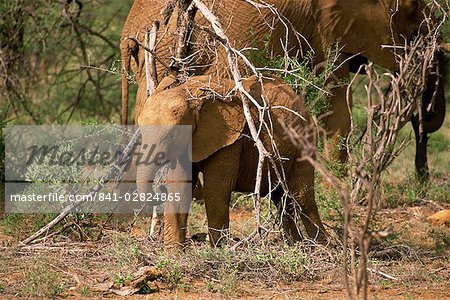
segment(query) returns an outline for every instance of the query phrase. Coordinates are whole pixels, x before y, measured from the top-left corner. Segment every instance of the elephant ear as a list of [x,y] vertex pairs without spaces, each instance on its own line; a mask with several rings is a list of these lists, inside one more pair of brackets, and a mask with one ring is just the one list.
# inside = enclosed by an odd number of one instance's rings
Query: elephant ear
[[202,104],[196,120],[192,141],[192,162],[198,162],[205,159],[219,150],[235,142],[241,135],[246,123],[241,104],[237,97],[233,97],[232,101],[227,102],[211,97],[207,97]]

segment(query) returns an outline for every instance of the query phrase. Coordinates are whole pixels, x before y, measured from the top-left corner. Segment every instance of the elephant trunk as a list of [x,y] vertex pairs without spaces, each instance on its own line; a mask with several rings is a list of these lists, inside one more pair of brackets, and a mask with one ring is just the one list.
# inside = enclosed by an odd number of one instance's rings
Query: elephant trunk
[[[142,137],[142,143],[139,155],[141,157],[140,161],[137,161],[136,182],[138,193],[153,193],[153,183],[156,179],[157,172],[160,170],[163,165],[155,161],[155,157],[160,153],[167,154],[168,145],[161,144],[162,136],[160,132],[155,132],[155,128],[147,128],[141,127]],[[157,143],[161,143],[157,145]]]
[[122,37],[121,44],[121,50],[122,70],[121,74],[122,86],[122,112],[121,121],[122,125],[127,125],[128,121],[128,98],[129,92],[128,77],[130,73],[130,68],[132,52],[139,46],[135,42],[125,37]]
[[137,169],[136,182],[138,193],[149,193],[153,192],[152,183],[154,177],[155,177],[157,170],[156,166],[152,166],[142,165],[144,166],[139,166]]

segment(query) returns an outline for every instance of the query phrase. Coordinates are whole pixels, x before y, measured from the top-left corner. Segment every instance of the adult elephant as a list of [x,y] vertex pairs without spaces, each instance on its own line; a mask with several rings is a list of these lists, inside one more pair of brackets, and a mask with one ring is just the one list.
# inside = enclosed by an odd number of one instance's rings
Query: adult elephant
[[[267,0],[266,2],[273,5],[284,18],[280,20],[270,9],[255,6],[245,0],[234,0],[212,1],[206,1],[219,18],[230,40],[237,49],[252,46],[257,42],[264,40],[269,36],[269,48],[275,54],[284,54],[283,49],[289,49],[291,55],[313,49],[315,54],[315,64],[325,61],[327,50],[336,43],[343,47],[341,59],[345,60],[355,54],[361,53],[361,57],[394,71],[398,68],[391,49],[382,48],[382,45],[403,44],[405,39],[410,39],[418,30],[423,18],[424,1],[420,0]],[[128,37],[134,37],[143,42],[144,33],[155,19],[162,19],[160,13],[166,6],[166,1],[154,0],[135,0],[122,32],[121,49],[124,72],[122,79],[122,122],[126,124],[128,113],[128,85],[127,76],[131,68],[136,76],[138,87],[135,111],[135,121],[139,116],[147,97],[145,75],[144,51],[137,43]],[[222,77],[227,76],[227,68],[224,50],[220,47],[207,47],[207,43],[214,43],[209,35],[201,30],[195,28],[192,41],[194,55],[190,58],[195,61],[195,67],[191,70],[193,74],[216,74]],[[331,104],[332,112],[325,121],[325,126],[329,132],[331,145],[337,144],[340,138],[348,134],[350,126],[350,118],[346,101],[346,87],[342,86],[332,91]],[[161,32],[156,50],[158,75],[163,77],[173,52],[174,38],[176,34],[176,17],[172,17]],[[424,121],[435,123],[434,129],[441,126],[445,110],[439,109],[445,105],[443,94],[443,85],[439,85],[436,99],[434,109]],[[339,79],[349,76],[351,62],[344,62],[335,74]],[[424,95],[424,103],[430,103],[436,86],[433,81],[437,78],[430,76],[429,90]],[[345,160],[346,150],[334,150],[338,147],[327,147],[329,156]],[[286,37],[286,28],[290,29],[295,28],[301,35],[296,35],[291,32],[288,36],[288,44],[284,45]],[[208,23],[197,13],[195,23],[200,27]],[[420,166],[419,171],[423,172],[424,168]],[[422,144],[427,140],[422,138]]]
[[[221,80],[217,82],[208,75],[192,77],[185,83],[176,87],[165,89],[167,77],[145,104],[138,121],[142,134],[142,145],[157,145],[153,153],[166,153],[172,173],[166,177],[167,185],[164,190],[169,194],[173,191],[171,186],[183,196],[178,183],[189,177],[189,169],[190,163],[186,163],[186,156],[190,156],[189,145],[192,145],[193,178],[195,183],[198,172],[202,172],[204,180],[203,195],[205,202],[210,240],[213,246],[217,245],[226,234],[229,227],[229,204],[232,191],[254,192],[256,168],[258,161],[258,152],[249,134],[239,97],[230,92],[234,86],[234,82],[230,80]],[[266,164],[262,181],[261,194],[271,193],[271,198],[279,208],[284,230],[288,237],[295,241],[301,240],[302,236],[295,222],[298,204],[301,208],[300,217],[310,238],[325,241],[325,230],[318,213],[314,195],[314,169],[308,162],[299,160],[301,150],[285,138],[284,127],[280,124],[285,124],[310,133],[312,148],[315,144],[314,125],[303,103],[290,86],[273,77],[264,79],[264,88],[254,76],[242,82],[246,88],[254,98],[262,104],[262,96],[268,105],[268,112],[272,117],[272,128],[273,144],[266,130],[262,130],[260,136],[267,149],[272,149],[275,144],[280,156],[285,158],[282,163],[290,196],[283,202],[283,189],[277,184],[273,169]],[[188,196],[182,201],[167,201],[164,208],[164,241],[166,247],[179,247],[184,244],[190,197]],[[154,194],[151,183],[162,166],[156,164],[142,164],[138,166],[136,178],[138,193]],[[192,125],[192,140],[190,134],[183,134],[179,127],[167,125]],[[267,176],[269,168],[273,182],[270,183]],[[158,125],[157,128],[163,128],[155,132],[155,127],[145,125]],[[259,112],[255,109],[251,112],[257,117]],[[281,105],[288,109],[280,109]],[[144,149],[143,158],[147,154]]]
[[[435,64],[433,65],[426,83],[426,89],[422,96],[422,104],[420,108],[422,111],[422,130],[420,127],[420,118],[418,113],[412,116],[411,123],[414,131],[416,144],[416,149],[415,164],[417,176],[420,181],[426,181],[429,177],[429,172],[427,160],[427,145],[430,134],[440,129],[444,121],[446,112],[445,91],[445,81],[448,75],[449,63],[449,59],[445,56],[445,52],[450,52],[450,44],[441,44],[442,48],[446,47],[449,49],[435,53]],[[350,71],[356,73],[356,72],[365,73],[362,65],[369,63],[365,57],[358,56],[350,61]]]

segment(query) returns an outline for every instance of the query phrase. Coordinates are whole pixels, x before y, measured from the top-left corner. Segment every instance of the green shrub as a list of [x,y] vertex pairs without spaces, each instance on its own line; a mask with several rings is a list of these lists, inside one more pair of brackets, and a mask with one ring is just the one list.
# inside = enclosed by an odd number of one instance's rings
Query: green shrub
[[[320,68],[316,72],[313,65],[314,55],[310,50],[304,57],[297,56],[293,57],[277,56],[272,55],[269,46],[269,36],[260,41],[256,40],[253,43],[253,50],[250,51],[249,58],[256,67],[260,68],[263,72],[273,74],[281,78],[292,87],[297,94],[303,98],[311,114],[317,117],[329,111],[331,107],[329,96],[331,90],[346,83],[349,79],[340,79],[340,82],[336,82],[331,76],[332,72],[339,63],[339,46],[337,45],[328,52],[325,62],[321,64]],[[252,29],[249,33],[253,35]]]
[[64,288],[64,284],[62,279],[58,273],[54,269],[50,264],[50,258],[44,257],[37,257],[34,262],[28,265],[27,266],[24,272],[25,278],[24,284],[27,285],[23,288],[27,294],[34,298],[54,298],[63,292]]
[[158,258],[158,260],[156,263],[156,267],[163,272],[163,276],[165,281],[173,287],[175,287],[179,284],[180,284],[183,277],[184,276],[181,268],[177,260],[163,255]]

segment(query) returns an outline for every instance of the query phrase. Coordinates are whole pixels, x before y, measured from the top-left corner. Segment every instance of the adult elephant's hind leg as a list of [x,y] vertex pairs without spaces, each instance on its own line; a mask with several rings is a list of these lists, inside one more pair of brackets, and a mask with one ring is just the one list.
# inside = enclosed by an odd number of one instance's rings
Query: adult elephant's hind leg
[[[346,162],[347,158],[347,151],[344,147],[342,140],[347,138],[350,131],[350,112],[348,108],[347,97],[347,85],[339,86],[332,89],[332,96],[330,96],[331,114],[325,118],[325,128],[327,131],[327,140],[325,150],[325,157],[334,161]],[[334,74],[339,78],[345,78],[349,76],[349,72],[347,64],[345,64]],[[348,99],[351,108],[352,104],[352,96],[349,92]]]
[[288,182],[290,191],[294,196],[296,202],[301,206],[301,218],[307,233],[310,238],[321,242],[326,242],[326,231],[320,218],[317,206],[315,201],[314,182],[314,168],[307,161],[296,161]]
[[416,149],[415,164],[417,176],[419,181],[424,182],[429,179],[429,172],[427,158],[427,154],[428,134],[425,132],[421,134],[420,133],[418,116],[414,116],[411,121],[414,131],[415,135]]
[[205,202],[208,224],[208,228],[211,246],[218,246],[228,234],[229,226],[229,205],[232,191],[235,186],[239,170],[240,154],[240,148],[236,143],[220,150],[207,159],[204,169],[204,182],[203,193]]
[[272,195],[272,200],[276,206],[279,212],[281,224],[285,234],[291,240],[295,242],[303,239],[299,226],[297,226],[295,215],[295,208],[293,204],[291,199],[287,197],[283,197],[284,193],[283,188],[278,188]]

